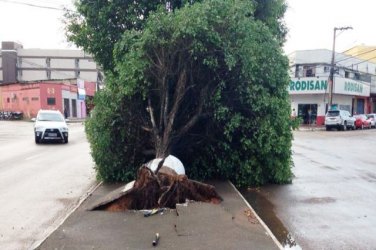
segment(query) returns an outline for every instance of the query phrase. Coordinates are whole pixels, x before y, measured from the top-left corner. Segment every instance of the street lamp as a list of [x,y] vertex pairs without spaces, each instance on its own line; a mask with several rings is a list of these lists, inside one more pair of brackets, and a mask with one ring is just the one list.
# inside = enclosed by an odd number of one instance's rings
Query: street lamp
[[332,105],[333,95],[333,90],[334,76],[334,72],[335,54],[335,47],[336,31],[339,30],[344,30],[353,29],[353,28],[349,26],[347,27],[336,27],[334,28],[333,41],[332,57],[331,62],[331,66],[329,80],[329,105],[328,109],[330,109]]

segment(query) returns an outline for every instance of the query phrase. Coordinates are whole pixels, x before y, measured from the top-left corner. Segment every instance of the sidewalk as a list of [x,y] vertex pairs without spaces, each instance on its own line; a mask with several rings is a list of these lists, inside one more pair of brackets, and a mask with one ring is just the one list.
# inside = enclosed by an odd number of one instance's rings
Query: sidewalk
[[300,125],[299,129],[297,130],[300,131],[323,131],[325,130],[325,126],[323,125]]
[[67,123],[84,123],[86,120],[86,118],[80,118],[70,117],[69,119],[68,117]]
[[[120,186],[118,185],[102,185],[85,201],[81,205],[64,223],[41,244],[37,249],[148,249],[177,249],[181,250],[202,249],[280,249],[280,245],[258,219],[258,217],[229,182],[218,181],[209,184],[215,185],[217,192],[223,197],[223,202],[219,205],[197,202],[177,206],[177,209],[170,209],[158,214],[148,217],[144,217],[141,211],[114,212],[96,211],[87,211],[86,209],[102,196]],[[159,244],[153,248],[152,244],[157,232],[160,236]]]

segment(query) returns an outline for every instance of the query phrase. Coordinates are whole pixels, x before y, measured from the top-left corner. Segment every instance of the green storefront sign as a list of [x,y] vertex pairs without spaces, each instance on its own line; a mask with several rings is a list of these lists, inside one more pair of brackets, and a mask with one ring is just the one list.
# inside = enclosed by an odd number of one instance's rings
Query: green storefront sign
[[345,91],[350,92],[363,93],[363,85],[355,82],[345,82],[344,85],[344,89]]
[[290,81],[289,90],[290,91],[315,91],[326,90],[327,88],[327,80],[299,80],[295,81]]

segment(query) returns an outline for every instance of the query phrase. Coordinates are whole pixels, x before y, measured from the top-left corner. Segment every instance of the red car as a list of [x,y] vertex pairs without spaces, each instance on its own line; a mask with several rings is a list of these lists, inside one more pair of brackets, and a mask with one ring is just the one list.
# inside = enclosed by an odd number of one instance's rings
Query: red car
[[371,128],[371,120],[366,117],[368,116],[361,114],[359,115],[354,115],[353,117],[356,119],[355,124],[355,128],[358,129]]

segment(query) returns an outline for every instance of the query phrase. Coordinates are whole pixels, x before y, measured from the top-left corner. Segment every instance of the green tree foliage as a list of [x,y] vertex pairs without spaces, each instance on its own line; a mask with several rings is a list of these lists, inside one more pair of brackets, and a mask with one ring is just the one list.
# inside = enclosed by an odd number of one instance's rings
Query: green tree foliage
[[288,79],[287,70],[288,65],[287,60],[282,54],[280,45],[282,35],[271,28],[270,23],[254,18],[257,8],[251,1],[240,1],[213,0],[186,6],[172,11],[160,8],[148,16],[141,29],[125,30],[114,46],[113,55],[113,71],[107,74],[107,89],[95,97],[96,105],[93,116],[87,123],[87,131],[99,177],[107,181],[128,180],[136,168],[142,163],[156,155],[161,157],[172,154],[181,159],[185,165],[189,178],[203,179],[212,177],[229,178],[239,186],[257,185],[265,183],[285,183],[291,180],[291,148],[290,109],[287,90]]
[[142,29],[145,21],[151,12],[155,11],[160,6],[170,6],[171,9],[178,8],[190,1],[180,0],[160,0],[156,1],[138,0],[115,0],[111,1],[105,0],[78,0],[74,3],[78,12],[66,11],[65,15],[66,29],[66,34],[69,41],[73,42],[78,46],[83,48],[94,56],[95,60],[100,64],[105,71],[110,71],[114,68],[113,55],[113,50],[116,43],[121,37],[124,31],[133,29],[138,30]]
[[[109,2],[108,0],[75,0],[75,6],[78,12],[66,11],[65,15],[66,33],[68,40],[81,47],[93,55],[97,63],[99,63],[105,71],[113,71],[114,65],[113,51],[116,43],[120,40],[124,31],[129,30],[142,30],[147,19],[150,13],[154,12],[159,7],[164,6],[168,6],[170,10],[178,9],[185,5],[203,1],[201,0],[160,0],[156,1],[134,0],[114,0]],[[286,9],[285,0],[250,0],[256,7],[254,14],[250,17],[260,20],[268,26],[278,40],[282,43],[284,42],[286,31],[282,18]],[[236,4],[235,0],[232,4]]]

